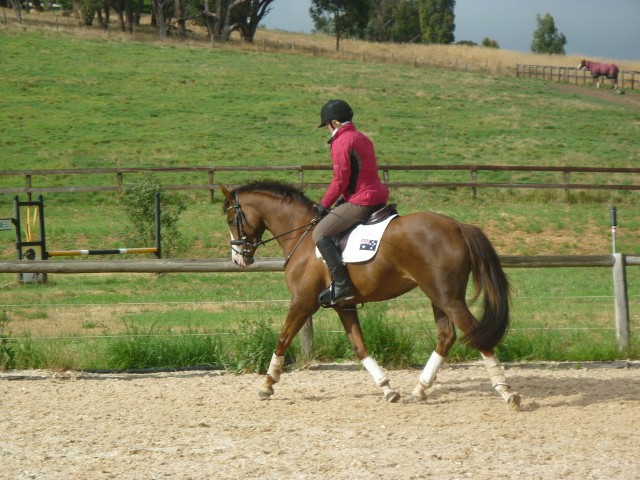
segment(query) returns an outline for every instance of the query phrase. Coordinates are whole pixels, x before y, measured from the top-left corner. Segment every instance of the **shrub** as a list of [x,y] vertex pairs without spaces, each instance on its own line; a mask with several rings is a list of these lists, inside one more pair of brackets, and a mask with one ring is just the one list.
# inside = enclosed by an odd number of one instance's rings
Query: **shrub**
[[162,191],[162,187],[152,175],[147,174],[142,179],[123,187],[119,200],[124,209],[130,224],[124,233],[125,238],[133,245],[138,244],[151,245],[155,244],[155,199],[157,194],[161,195],[161,207],[160,224],[162,232],[162,255],[167,258],[184,250],[184,245],[177,226],[179,218],[186,208],[184,201],[177,194],[170,194]]

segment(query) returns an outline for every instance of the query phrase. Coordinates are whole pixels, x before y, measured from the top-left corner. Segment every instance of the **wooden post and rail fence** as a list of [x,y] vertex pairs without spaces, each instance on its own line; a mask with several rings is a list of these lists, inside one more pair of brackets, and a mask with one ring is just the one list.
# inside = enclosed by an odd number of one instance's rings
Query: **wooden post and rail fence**
[[[204,177],[202,182],[162,184],[165,190],[206,190],[212,203],[215,191],[221,186],[237,186],[237,174],[244,174],[249,178],[257,173],[278,176],[290,174],[289,181],[302,189],[326,188],[330,181],[331,165],[296,165],[292,166],[205,166],[183,167],[116,168],[25,170],[0,170],[0,194],[26,194],[29,198],[34,194],[84,192],[119,192],[126,185],[124,176],[149,173],[160,175],[194,174]],[[478,189],[493,188],[522,189],[558,189],[567,192],[571,190],[640,190],[640,181],[628,183],[632,176],[640,175],[640,168],[631,167],[613,168],[557,166],[451,165],[379,165],[383,180],[389,188],[469,188],[475,199]],[[483,181],[479,177],[502,174],[523,175],[544,175],[543,181],[515,181],[511,180]],[[425,177],[427,172],[467,172],[469,180],[428,181]],[[87,185],[60,185],[61,181],[77,176],[98,177],[101,184]],[[576,177],[587,177],[597,175],[609,177],[612,182],[572,181]],[[11,178],[23,177],[22,186],[11,185]],[[308,178],[322,176],[325,171],[326,179]],[[231,174],[236,176],[225,180],[225,176]],[[175,177],[168,180],[175,182]]]
[[[552,81],[585,85],[591,83],[593,78],[590,71],[582,70],[576,67],[538,65],[516,64],[516,78],[539,79]],[[627,88],[633,90],[640,87],[640,72],[631,70],[619,70],[618,77],[618,88],[621,89]]]
[[[436,188],[469,188],[475,198],[478,188],[538,189],[587,190],[640,190],[640,183],[626,183],[630,176],[640,174],[640,168],[557,167],[525,166],[447,165],[381,165],[380,169],[387,187]],[[216,191],[221,185],[236,186],[238,181],[220,181],[218,175],[224,173],[279,173],[288,172],[297,175],[296,183],[301,189],[325,188],[329,182],[310,181],[304,176],[310,172],[331,171],[330,166],[245,166],[122,168],[31,170],[0,171],[0,179],[6,184],[6,177],[24,176],[24,186],[0,187],[0,194],[31,194],[76,192],[119,191],[124,187],[124,175],[139,173],[182,173],[189,172],[207,175],[207,183],[162,185],[167,190],[207,190],[212,202]],[[283,259],[269,259],[259,260],[245,271],[226,260],[219,259],[201,260],[156,259],[149,260],[52,261],[28,260],[0,261],[0,273],[68,274],[75,273],[161,273],[184,272],[241,272],[246,271],[283,272]],[[640,256],[615,253],[611,255],[564,256],[504,256],[500,258],[505,268],[609,267],[613,275],[616,336],[620,350],[628,349],[630,332],[626,275],[626,266],[640,265]],[[114,178],[115,182],[99,185],[75,186],[34,186],[33,177],[70,176],[76,175],[101,175]],[[524,172],[562,175],[562,181],[542,182],[478,181],[479,173]],[[391,173],[414,172],[415,177],[427,171],[467,171],[471,181],[426,181],[419,179],[394,181],[391,177]],[[572,183],[571,175],[603,174],[612,176],[614,183]],[[313,347],[311,318],[301,333],[303,348],[309,356]],[[624,177],[625,183],[617,182],[616,175]]]
[[[100,273],[168,273],[187,272],[198,273],[225,272],[229,273],[254,272],[284,272],[284,258],[269,258],[256,261],[252,266],[242,270],[229,260],[219,259],[195,259],[191,260],[171,259],[76,261],[50,261],[32,260],[0,261],[0,273],[28,273],[77,274]],[[543,256],[500,256],[504,268],[559,268],[582,267],[604,267],[612,269],[614,292],[614,307],[617,343],[621,352],[630,346],[630,331],[626,271],[626,266],[640,266],[640,256],[615,253],[610,255],[579,255]],[[311,358],[313,351],[313,332],[312,319],[309,319],[301,332],[301,345],[307,358]]]

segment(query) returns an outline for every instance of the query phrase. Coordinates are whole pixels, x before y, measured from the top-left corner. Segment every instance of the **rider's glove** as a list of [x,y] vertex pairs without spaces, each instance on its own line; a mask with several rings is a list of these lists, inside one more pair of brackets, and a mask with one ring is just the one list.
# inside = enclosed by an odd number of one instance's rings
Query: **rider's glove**
[[317,214],[317,218],[319,218],[323,217],[329,213],[329,210],[327,209],[323,206],[319,204],[317,205],[315,205],[316,212]]

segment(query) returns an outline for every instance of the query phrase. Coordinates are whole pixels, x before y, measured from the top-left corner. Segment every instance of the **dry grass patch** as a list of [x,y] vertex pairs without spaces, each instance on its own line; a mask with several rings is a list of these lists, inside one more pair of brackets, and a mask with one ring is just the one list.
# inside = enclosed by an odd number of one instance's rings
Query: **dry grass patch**
[[[336,41],[334,37],[321,34],[307,34],[259,28],[252,43],[245,42],[234,33],[229,44],[214,44],[218,48],[240,48],[261,52],[275,51],[285,53],[316,55],[335,58],[348,58],[359,61],[422,65],[432,65],[472,71],[485,71],[498,74],[514,74],[516,64],[576,67],[584,57],[576,55],[544,55],[476,46],[379,43],[348,39],[341,41],[340,51],[336,51]],[[108,37],[110,41],[141,41],[169,46],[182,46],[188,48],[211,48],[211,43],[205,29],[193,23],[187,25],[190,32],[187,40],[182,41],[171,37],[160,43],[154,28],[150,27],[150,16],[143,16],[134,35],[119,31],[119,25],[114,15],[109,33],[99,27],[82,27],[76,15],[62,16],[54,12],[32,12],[28,14],[23,12],[23,29],[47,29],[55,32],[56,28],[72,33],[78,37],[91,39]],[[640,61],[615,60],[620,69],[630,70],[640,70]],[[591,57],[590,61],[611,62],[611,59]],[[9,22],[9,28],[19,28]]]

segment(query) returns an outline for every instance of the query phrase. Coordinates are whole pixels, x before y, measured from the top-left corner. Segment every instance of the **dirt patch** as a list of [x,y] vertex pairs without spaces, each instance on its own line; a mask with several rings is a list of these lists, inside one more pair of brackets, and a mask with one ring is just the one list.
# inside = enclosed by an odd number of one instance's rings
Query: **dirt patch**
[[569,93],[583,95],[587,97],[595,98],[626,106],[636,110],[640,110],[640,95],[630,92],[621,93],[621,90],[615,90],[610,88],[608,83],[604,87],[596,88],[589,86],[578,86],[569,84],[553,83],[553,88],[564,93]]
[[[61,479],[222,479],[257,478],[306,479],[400,478],[492,480],[496,478],[631,479],[640,467],[640,368],[638,363],[607,364],[624,368],[533,368],[529,365],[514,365],[507,369],[507,377],[523,396],[522,411],[512,415],[490,385],[484,368],[477,363],[445,366],[427,404],[387,404],[367,373],[357,366],[317,366],[284,374],[271,401],[261,402],[256,398],[262,375],[222,375],[216,372],[199,372],[141,375],[53,374],[49,372],[0,372],[0,404],[4,413],[0,418],[2,478]],[[406,398],[420,373],[412,370],[390,371],[392,383]]]

